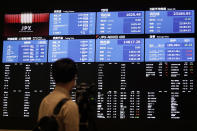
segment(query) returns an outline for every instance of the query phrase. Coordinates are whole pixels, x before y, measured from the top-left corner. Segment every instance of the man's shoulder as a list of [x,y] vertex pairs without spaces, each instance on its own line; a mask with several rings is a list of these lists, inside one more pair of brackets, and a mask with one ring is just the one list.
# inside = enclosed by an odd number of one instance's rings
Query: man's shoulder
[[63,107],[63,111],[64,111],[68,112],[66,111],[70,112],[74,111],[78,111],[78,105],[76,104],[77,103],[71,100],[69,100],[63,105],[62,109]]
[[69,116],[78,116],[79,111],[78,106],[79,105],[75,104],[77,103],[71,100],[69,100],[62,106],[61,113],[60,114],[64,116],[66,116],[66,118]]
[[63,105],[66,106],[70,106],[68,107],[78,108],[78,105],[76,104],[77,103],[70,99],[66,102],[67,103]]
[[47,102],[52,103],[50,102],[55,103],[59,101],[64,98],[66,97],[61,93],[53,91],[53,92],[50,93],[42,99],[42,102],[47,103]]

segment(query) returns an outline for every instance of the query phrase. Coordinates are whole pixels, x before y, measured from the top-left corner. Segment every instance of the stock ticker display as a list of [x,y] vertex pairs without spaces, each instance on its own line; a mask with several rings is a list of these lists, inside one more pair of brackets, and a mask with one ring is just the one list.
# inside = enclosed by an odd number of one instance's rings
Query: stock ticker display
[[47,48],[48,44],[46,40],[34,40],[30,41],[4,41],[3,52],[3,63],[18,63],[41,62],[47,62]]
[[127,12],[122,11],[124,12],[98,12],[97,15],[97,34],[143,34],[144,32],[144,12],[142,11],[133,11]]
[[97,39],[96,42],[96,62],[121,62],[119,61],[126,62],[143,62],[144,60],[144,39]]
[[146,33],[148,34],[169,33],[194,33],[194,10],[178,10],[176,11],[146,11]]
[[[78,79],[77,83],[96,83],[95,110],[95,119],[106,121],[115,120],[120,121],[136,121],[165,120],[174,122],[170,120],[188,120],[192,121],[196,120],[196,106],[193,102],[197,95],[196,84],[196,80],[195,29],[195,10],[176,10],[168,9],[164,10],[150,9],[151,10],[125,11],[102,11],[82,12],[55,10],[50,12],[42,13],[16,13],[4,15],[4,31],[2,45],[1,81],[1,86],[0,90],[1,96],[0,123],[12,122],[19,118],[19,122],[24,122],[29,130],[33,126],[37,118],[38,110],[41,100],[55,88],[55,83],[52,76],[51,70],[53,62],[59,59],[68,57],[72,59],[77,63],[79,70]],[[0,128],[21,128],[25,125],[20,124],[9,126],[5,124],[1,124]],[[70,96],[75,100],[75,88]]]
[[50,40],[49,43],[49,49],[48,60],[49,62],[53,62],[61,58],[65,58],[67,57],[71,58],[75,60],[75,62],[94,62],[95,48],[95,40],[93,39],[76,39],[74,40]]
[[88,13],[89,12],[85,13],[51,13],[50,16],[50,22],[49,31],[49,35],[86,35],[95,34],[95,26],[96,20],[95,22],[96,16],[96,12]]
[[156,39],[145,39],[146,43],[145,52],[145,61],[158,61],[156,62],[165,61],[194,61],[195,57],[195,43],[194,38],[161,38],[163,39],[158,38]]

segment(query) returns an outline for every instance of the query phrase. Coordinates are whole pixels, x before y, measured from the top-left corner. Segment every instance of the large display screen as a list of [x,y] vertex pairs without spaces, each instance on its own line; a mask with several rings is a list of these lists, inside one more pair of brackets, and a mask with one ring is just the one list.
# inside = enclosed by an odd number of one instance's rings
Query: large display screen
[[94,12],[90,12],[92,13],[86,12],[88,13],[51,13],[50,16],[50,22],[49,31],[49,35],[88,35],[95,34],[96,13]]
[[152,34],[169,33],[194,33],[195,28],[194,23],[195,25],[194,20],[195,22],[194,15],[195,15],[193,10],[175,10],[171,11],[146,11],[146,25],[145,29],[147,34]]
[[96,42],[96,62],[133,62],[143,62],[144,60],[144,39],[137,38],[135,39],[97,39]]
[[3,58],[2,62],[5,63],[22,63],[43,62],[47,62],[47,53],[48,41],[44,40],[34,40],[24,41],[18,40],[20,41],[4,41],[3,46]]
[[[195,8],[176,8],[158,7],[110,9],[90,8],[84,9],[40,10],[29,12],[12,10],[4,13],[3,31],[2,40],[0,46],[1,51],[0,80],[0,129],[32,129],[37,120],[38,110],[41,100],[55,88],[55,84],[51,71],[53,62],[62,58],[70,58],[75,61],[79,70],[78,75],[77,85],[84,83],[95,85],[95,91],[87,93],[93,102],[88,101],[91,107],[87,112],[91,114],[88,125],[94,126],[95,131],[118,131],[123,130],[128,131],[132,130],[143,131],[147,130],[156,131],[163,129],[171,131],[178,130],[183,130],[196,131],[197,112],[197,105],[195,101],[197,99],[196,50],[196,44]],[[71,98],[76,102],[76,92],[79,88],[75,88],[71,93]]]
[[142,11],[130,11],[126,12],[127,11],[123,12],[98,12],[97,15],[97,34],[143,34],[144,32],[144,12]]
[[61,58],[66,58],[68,57],[72,59],[76,62],[94,62],[95,50],[95,40],[93,39],[80,39],[76,40],[50,40],[49,43],[49,49],[48,58],[48,62],[53,62]]
[[164,61],[176,61],[178,62],[183,61],[181,62],[188,61],[194,61],[195,59],[195,42],[194,38],[158,38],[156,39],[145,39],[146,43],[145,52],[145,61],[155,61],[159,62]]

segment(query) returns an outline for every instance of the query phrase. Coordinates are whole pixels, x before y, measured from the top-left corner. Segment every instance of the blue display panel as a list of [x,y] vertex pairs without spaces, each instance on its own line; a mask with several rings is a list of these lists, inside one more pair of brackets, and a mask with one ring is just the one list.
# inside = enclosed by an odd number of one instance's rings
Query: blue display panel
[[151,61],[152,62],[158,62],[162,61],[171,62],[179,62],[190,61],[194,61],[195,59],[195,42],[194,38],[157,38],[155,39],[145,39],[145,61],[147,62]]
[[48,62],[53,62],[61,58],[67,58],[67,57],[72,59],[76,62],[94,62],[95,50],[95,40],[93,39],[79,39],[75,40],[49,40],[49,47]]
[[27,40],[25,41],[19,40],[17,41],[3,41],[3,63],[24,63],[41,62],[47,62],[47,51],[48,41],[46,40]]
[[84,13],[51,13],[50,16],[49,34],[50,35],[88,35],[95,34],[95,25],[96,13],[94,12],[88,12]]
[[144,32],[144,12],[142,11],[124,11],[120,12],[98,12],[97,15],[97,34],[143,34]]
[[96,62],[143,62],[144,60],[144,39],[140,38],[136,38],[132,39],[97,39],[96,42]]
[[195,17],[194,19],[195,13],[194,15],[194,10],[176,10],[172,11],[146,11],[145,32],[147,34],[151,34],[168,33],[194,33],[195,31],[194,23]]

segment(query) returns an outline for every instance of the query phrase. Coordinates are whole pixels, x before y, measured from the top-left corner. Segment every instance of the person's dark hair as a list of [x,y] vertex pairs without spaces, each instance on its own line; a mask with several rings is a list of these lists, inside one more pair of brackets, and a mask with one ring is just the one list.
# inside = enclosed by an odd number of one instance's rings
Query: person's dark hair
[[76,77],[78,69],[77,71],[77,67],[75,63],[72,59],[66,58],[62,58],[64,59],[60,59],[53,63],[52,70],[52,74],[54,79],[56,83],[66,83],[71,81]]

